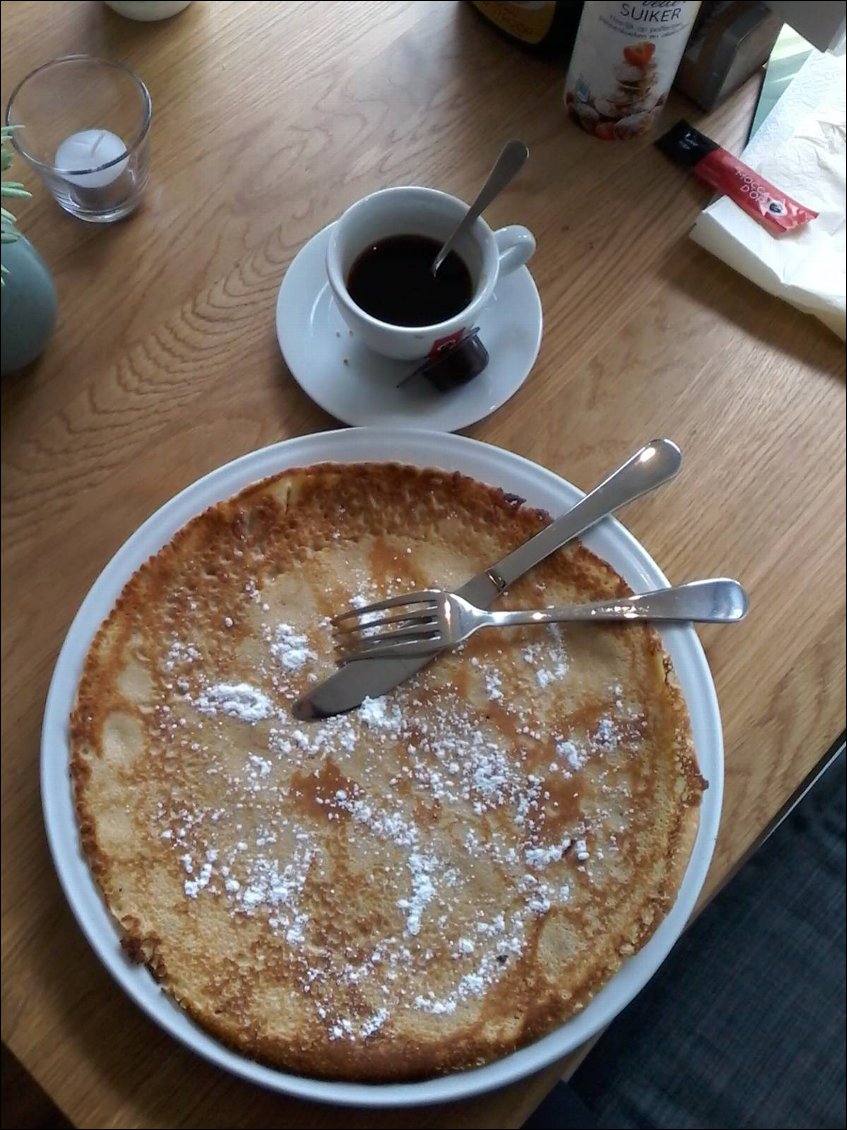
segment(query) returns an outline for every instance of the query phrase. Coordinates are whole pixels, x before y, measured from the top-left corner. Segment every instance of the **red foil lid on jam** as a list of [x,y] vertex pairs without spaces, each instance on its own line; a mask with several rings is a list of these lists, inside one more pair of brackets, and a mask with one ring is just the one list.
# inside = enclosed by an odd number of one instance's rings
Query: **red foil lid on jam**
[[690,169],[701,179],[720,192],[728,196],[749,215],[774,236],[780,236],[815,219],[819,214],[787,195],[733,155],[683,120],[655,142],[657,148],[678,163]]
[[452,341],[439,343],[425,360],[414,369],[397,387],[404,385],[415,377],[421,376],[428,380],[438,391],[447,392],[463,386],[468,383],[485,369],[489,360],[489,354],[479,337],[479,328],[475,327],[464,332]]

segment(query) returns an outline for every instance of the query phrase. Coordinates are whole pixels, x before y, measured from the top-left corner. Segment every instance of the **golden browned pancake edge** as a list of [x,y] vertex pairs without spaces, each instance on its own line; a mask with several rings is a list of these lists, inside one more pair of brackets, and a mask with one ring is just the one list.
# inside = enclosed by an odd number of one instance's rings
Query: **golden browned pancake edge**
[[[166,991],[204,1028],[241,1053],[282,1069],[318,1077],[368,1081],[414,1080],[485,1064],[531,1042],[574,1015],[650,937],[676,897],[696,835],[702,788],[684,703],[657,633],[646,625],[595,625],[478,633],[461,652],[442,657],[391,695],[327,723],[297,723],[290,715],[292,701],[334,668],[327,617],[350,603],[419,587],[456,587],[548,523],[549,517],[501,491],[458,474],[383,464],[324,464],[282,472],[203,512],[133,575],[89,648],[71,721],[71,768],[82,846],[131,959],[146,963]],[[630,591],[616,572],[575,542],[519,581],[497,607],[526,607],[593,599]]]

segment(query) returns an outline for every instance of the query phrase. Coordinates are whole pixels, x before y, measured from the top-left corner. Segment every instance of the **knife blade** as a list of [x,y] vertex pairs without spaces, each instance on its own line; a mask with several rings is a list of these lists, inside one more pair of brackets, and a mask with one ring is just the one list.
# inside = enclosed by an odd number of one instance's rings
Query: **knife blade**
[[[674,476],[680,469],[682,458],[679,448],[668,439],[656,439],[645,445],[567,512],[499,561],[472,578],[457,590],[458,594],[479,607],[488,609],[511,584],[562,546],[622,506],[651,491]],[[300,721],[314,721],[354,709],[366,699],[383,696],[427,665],[434,657],[394,658],[357,660],[346,664],[298,700],[293,707],[294,716]]]

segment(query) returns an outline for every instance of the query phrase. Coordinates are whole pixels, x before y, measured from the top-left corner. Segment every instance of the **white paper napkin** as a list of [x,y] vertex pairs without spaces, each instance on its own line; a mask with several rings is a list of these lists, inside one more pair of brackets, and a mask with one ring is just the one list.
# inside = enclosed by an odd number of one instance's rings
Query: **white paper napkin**
[[845,335],[845,259],[847,255],[845,193],[847,189],[845,166],[845,58],[813,52],[741,156],[744,162],[800,203],[820,212],[815,221],[775,239],[727,197],[721,197],[700,215],[690,235],[695,241],[767,291],[816,316],[843,339]]

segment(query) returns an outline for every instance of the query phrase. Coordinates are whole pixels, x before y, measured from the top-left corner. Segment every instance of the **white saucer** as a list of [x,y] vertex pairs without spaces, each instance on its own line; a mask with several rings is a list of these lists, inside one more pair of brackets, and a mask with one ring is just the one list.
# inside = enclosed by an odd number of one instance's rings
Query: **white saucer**
[[521,268],[499,281],[493,299],[479,317],[480,337],[490,356],[487,368],[465,386],[446,393],[438,392],[421,376],[398,388],[397,384],[415,368],[415,362],[394,361],[375,354],[352,335],[338,310],[327,282],[325,256],[332,224],[311,238],[292,261],[280,287],[276,310],[277,337],[288,369],[306,393],[323,409],[350,426],[373,425],[452,432],[469,426],[502,406],[524,383],[537,356],[542,334],[542,311],[538,292],[528,268]]

